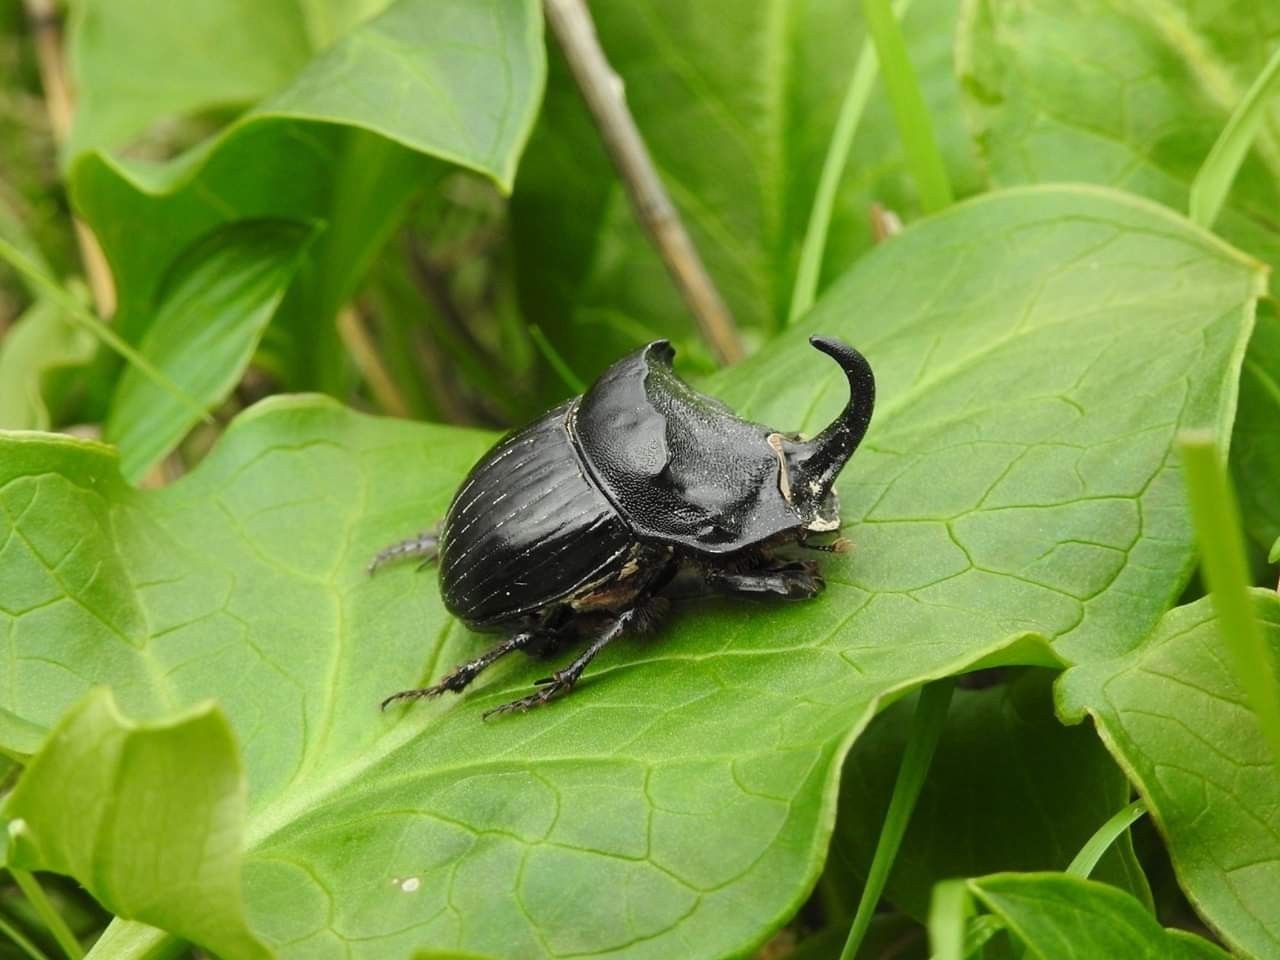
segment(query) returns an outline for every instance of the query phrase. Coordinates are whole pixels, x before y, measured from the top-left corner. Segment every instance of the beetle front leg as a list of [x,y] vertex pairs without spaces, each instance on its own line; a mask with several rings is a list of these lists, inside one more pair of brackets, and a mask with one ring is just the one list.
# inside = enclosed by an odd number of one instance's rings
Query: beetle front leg
[[459,692],[469,685],[479,673],[507,654],[544,638],[544,631],[533,630],[519,632],[491,648],[472,660],[457,666],[432,686],[401,691],[394,694],[382,701],[380,709],[385,710],[387,706],[395,702],[435,697],[449,691]]
[[779,564],[760,570],[742,572],[711,566],[703,568],[703,577],[709,588],[717,592],[724,592],[754,595],[772,595],[792,599],[807,599],[817,596],[826,586],[816,563],[809,561],[793,561]]
[[422,558],[422,566],[435,558],[438,552],[439,538],[439,525],[412,538],[400,541],[379,551],[367,565],[367,572],[371,575],[379,568],[389,562],[412,557]]
[[803,537],[798,541],[800,546],[809,550],[839,554],[846,553],[852,550],[853,544],[849,539],[840,536],[828,543],[813,542]]

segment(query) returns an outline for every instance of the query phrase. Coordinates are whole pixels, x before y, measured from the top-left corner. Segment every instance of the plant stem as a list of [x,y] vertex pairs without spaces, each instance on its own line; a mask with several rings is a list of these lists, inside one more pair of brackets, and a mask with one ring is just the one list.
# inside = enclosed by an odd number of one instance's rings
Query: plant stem
[[933,682],[922,688],[912,721],[906,746],[882,829],[848,938],[839,960],[854,960],[870,924],[913,811],[944,725],[954,688],[954,678],[945,678]]
[[864,16],[878,55],[882,77],[905,153],[908,168],[916,182],[923,211],[928,214],[943,209],[952,203],[953,196],[946,169],[901,29],[888,0],[863,0]]
[[86,960],[170,960],[181,954],[188,947],[182,940],[163,930],[138,922],[116,918],[111,921],[106,930],[94,945]]
[[386,367],[355,306],[349,303],[338,311],[335,321],[340,338],[369,387],[374,397],[385,412],[397,417],[407,417],[409,413],[408,405]]
[[966,919],[972,913],[970,893],[964,880],[954,879],[939,882],[933,886],[927,920],[931,956],[936,960],[963,960],[965,954],[964,950]]
[[[64,145],[71,130],[73,111],[72,97],[66,79],[59,19],[53,0],[23,0],[31,28],[46,106],[55,142],[59,148]],[[79,218],[73,217],[74,231],[96,309],[101,316],[110,316],[115,308],[115,290],[110,268],[95,236]]]
[[81,960],[85,955],[82,947],[62,917],[50,902],[34,876],[27,871],[10,867],[9,869],[17,884],[29,901],[51,934],[70,960]]
[[537,324],[529,324],[527,328],[529,336],[552,368],[568,388],[576,394],[584,393],[586,386],[583,381],[579,378],[561,355],[555,348]]
[[0,916],[0,934],[6,936],[33,960],[49,960],[48,956],[33,943],[19,930],[7,922],[4,918]]
[[1237,505],[1220,460],[1213,433],[1206,431],[1182,431],[1177,440],[1183,458],[1192,517],[1201,553],[1201,562],[1219,624],[1219,631],[1240,682],[1275,761],[1280,767],[1280,688],[1277,684],[1271,653],[1255,616],[1249,591],[1244,547]]
[[623,82],[609,64],[602,49],[591,16],[583,0],[544,0],[546,15],[611,158],[627,190],[636,216],[656,247],[694,317],[702,336],[721,361],[730,364],[745,356],[733,318],[714,285],[659,176],[626,101]]
[[[814,303],[835,198],[840,179],[847,164],[855,134],[870,96],[879,63],[869,35],[863,43],[846,91],[824,161],[804,237],[799,264],[788,313],[788,324],[795,323]],[[908,9],[911,0],[897,0],[892,12],[899,17]]]
[[1086,879],[1088,878],[1107,849],[1137,820],[1147,812],[1145,805],[1142,800],[1135,800],[1110,817],[1089,839],[1067,867],[1064,872]]
[[203,406],[183,390],[91,311],[46,274],[20,250],[0,237],[0,257],[41,289],[74,320],[86,327],[100,340],[137,368],[154,383],[176,398],[207,423],[212,423],[213,419]]
[[1265,118],[1267,101],[1280,90],[1280,47],[1276,48],[1268,62],[1233,112],[1206,158],[1191,185],[1189,204],[1189,216],[1192,221],[1209,230],[1215,222],[1236,175]]

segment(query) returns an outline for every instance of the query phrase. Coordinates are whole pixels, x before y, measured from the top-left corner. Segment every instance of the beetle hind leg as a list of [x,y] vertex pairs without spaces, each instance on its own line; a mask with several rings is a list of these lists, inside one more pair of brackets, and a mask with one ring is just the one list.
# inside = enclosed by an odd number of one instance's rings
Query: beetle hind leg
[[410,538],[390,545],[379,551],[367,565],[367,572],[371,575],[379,568],[390,562],[408,558],[421,558],[423,565],[427,564],[437,556],[439,544],[438,526]]
[[483,715],[483,719],[506,713],[523,712],[546,703],[555,697],[570,692],[591,660],[610,642],[620,636],[639,614],[640,607],[633,607],[617,615],[566,668],[553,673],[551,677],[536,681],[538,688],[534,693],[486,711]]

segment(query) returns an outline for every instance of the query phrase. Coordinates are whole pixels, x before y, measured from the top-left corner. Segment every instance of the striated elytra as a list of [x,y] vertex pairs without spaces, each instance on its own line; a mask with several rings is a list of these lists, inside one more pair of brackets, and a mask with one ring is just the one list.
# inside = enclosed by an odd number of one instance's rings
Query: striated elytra
[[691,388],[672,371],[673,350],[666,340],[655,341],[614,363],[584,394],[560,405],[498,442],[473,468],[455,495],[443,523],[435,530],[387,548],[370,563],[370,572],[388,560],[402,557],[439,558],[441,594],[448,609],[474,630],[507,632],[505,640],[428,687],[397,692],[382,704],[462,690],[486,667],[513,650],[549,657],[570,645],[586,643],[577,659],[541,682],[536,692],[484,714],[529,709],[573,688],[588,662],[621,632],[650,625],[672,588],[704,593],[732,593],[800,599],[816,596],[824,585],[815,563],[774,555],[779,547],[793,545],[827,551],[841,550],[846,542],[814,543],[809,538],[841,526],[834,482],[865,434],[874,406],[875,384],[870,365],[858,351],[834,338],[813,336],[809,343],[838,362],[848,380],[851,395],[841,414],[811,441],[742,419],[718,401]]

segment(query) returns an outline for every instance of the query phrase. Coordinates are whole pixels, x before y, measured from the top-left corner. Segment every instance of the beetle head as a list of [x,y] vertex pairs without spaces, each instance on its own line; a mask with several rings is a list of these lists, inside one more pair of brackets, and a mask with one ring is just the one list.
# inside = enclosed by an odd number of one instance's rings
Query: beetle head
[[790,489],[784,491],[800,515],[807,530],[819,533],[839,528],[839,503],[833,488],[836,479],[865,434],[873,411],[875,395],[875,380],[869,364],[857,350],[834,338],[811,336],[810,343],[818,350],[830,356],[838,363],[848,379],[850,396],[841,414],[817,436],[807,441],[783,438],[781,444],[786,463],[786,479]]

